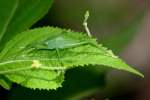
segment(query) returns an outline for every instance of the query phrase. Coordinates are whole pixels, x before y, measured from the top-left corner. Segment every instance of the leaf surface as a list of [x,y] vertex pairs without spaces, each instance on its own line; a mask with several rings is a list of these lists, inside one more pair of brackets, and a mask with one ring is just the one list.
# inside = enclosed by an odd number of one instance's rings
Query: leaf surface
[[[122,70],[134,73],[143,77],[141,73],[129,66],[119,58],[113,54],[111,50],[109,50],[96,42],[96,39],[92,38],[90,38],[86,35],[78,32],[75,32],[58,28],[48,27],[42,27],[44,28],[39,28],[31,30],[26,31],[20,34],[15,37],[10,41],[7,44],[1,53],[0,60],[1,58],[0,67],[0,74],[4,75],[12,81],[22,85],[26,87],[32,88],[47,89],[55,89],[61,86],[61,84],[63,81],[64,75],[66,70],[69,69],[76,67],[82,66],[93,65],[105,65],[108,69],[110,68]],[[47,47],[52,45],[49,45],[45,48],[37,47],[37,45],[39,45],[43,44],[47,41],[49,41],[58,38],[64,39],[64,43],[72,41],[71,43],[75,43],[80,45],[70,46],[66,47],[66,45],[62,43],[62,44],[61,48],[57,48],[59,51],[59,58],[56,48],[51,48]],[[82,43],[85,42],[84,44],[80,44],[78,43]],[[63,44],[64,46],[66,48],[63,48]]]
[[0,85],[4,88],[8,90],[11,88],[12,82],[3,75],[0,75]]
[[1,13],[0,19],[1,23],[0,24],[0,34],[1,50],[5,43],[18,33],[22,32],[23,31],[28,29],[29,28],[37,21],[47,13],[51,5],[53,0],[35,0],[37,1],[33,0],[1,0],[0,3],[0,15]]

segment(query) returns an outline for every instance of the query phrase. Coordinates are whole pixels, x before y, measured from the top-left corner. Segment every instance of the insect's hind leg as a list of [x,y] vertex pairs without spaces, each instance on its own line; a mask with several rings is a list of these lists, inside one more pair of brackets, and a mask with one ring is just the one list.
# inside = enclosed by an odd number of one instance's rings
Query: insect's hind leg
[[[58,60],[60,63],[61,67],[63,67],[63,65],[60,55],[59,50],[60,49],[56,48],[56,52],[57,54]],[[58,70],[58,75],[59,75],[65,71],[63,69],[59,69],[61,70]]]
[[63,66],[62,59],[61,61],[59,50],[60,49],[56,48],[57,58],[58,56],[58,61],[59,61],[61,66]]

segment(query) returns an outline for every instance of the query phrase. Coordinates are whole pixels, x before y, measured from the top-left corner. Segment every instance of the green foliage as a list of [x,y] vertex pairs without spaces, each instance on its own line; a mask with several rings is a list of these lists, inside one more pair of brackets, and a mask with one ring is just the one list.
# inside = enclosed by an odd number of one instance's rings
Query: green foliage
[[[47,13],[48,9],[51,5],[53,0],[43,0],[45,1],[39,0],[23,0],[0,0],[0,14],[1,12],[0,21],[1,21],[0,26],[0,81],[0,85],[6,89],[10,89],[12,82],[14,82],[26,87],[34,89],[38,88],[39,89],[56,89],[62,86],[62,82],[64,81],[64,76],[66,71],[71,71],[67,69],[76,70],[71,68],[80,67],[78,71],[84,72],[85,70],[80,71],[84,66],[90,69],[89,66],[97,66],[100,70],[107,69],[107,70],[111,68],[116,69],[128,71],[143,77],[143,75],[123,62],[123,61],[113,54],[111,50],[109,50],[101,45],[97,43],[96,39],[87,36],[81,33],[63,29],[50,27],[45,27],[41,28],[33,29],[26,31],[25,30],[29,29],[32,25]],[[79,81],[74,79],[74,81],[69,80],[68,84],[72,84]],[[76,91],[65,86],[64,91],[68,89],[68,91]],[[81,87],[75,87],[74,85],[74,89],[77,88],[76,92],[80,92]],[[83,91],[90,86],[82,84],[84,88]],[[95,75],[91,77],[99,77]],[[105,66],[98,66],[103,64]],[[73,96],[75,94],[69,93]],[[76,76],[80,78],[80,75]],[[104,77],[100,78],[104,80]],[[85,77],[89,75],[88,73]],[[69,94],[65,92],[64,94]]]
[[53,0],[46,0],[42,1],[40,0],[36,0],[36,3],[35,0],[2,0],[0,2],[0,15],[1,13],[0,19],[1,23],[0,24],[0,38],[1,44],[0,42],[1,47],[0,50],[5,45],[5,41],[6,42],[12,38],[12,37],[21,32],[28,29],[29,28],[37,21],[46,14],[48,10],[51,5]]
[[[20,32],[21,32],[31,27],[31,25],[32,25],[47,13],[48,9],[51,5],[53,0],[46,0],[42,1],[40,0],[36,0],[36,3],[35,0],[1,0],[0,3],[0,37],[0,51],[2,50],[8,40],[9,40],[13,37]],[[9,89],[11,85],[11,82],[5,77],[1,75],[0,78],[0,84],[7,89]]]
[[6,89],[9,90],[11,87],[11,83],[12,85],[11,81],[4,76],[2,75],[0,75],[0,85]]
[[[80,66],[91,65],[103,65],[107,66],[111,68],[128,71],[141,76],[143,77],[143,75],[126,64],[123,61],[113,54],[111,50],[108,50],[104,47],[96,42],[96,40],[85,35],[80,33],[62,29],[58,28],[48,27],[42,27],[44,28],[39,28],[31,30],[26,31],[19,34],[7,43],[0,56],[0,74],[2,74],[10,80],[17,83],[22,85],[23,86],[31,88],[48,89],[55,89],[61,86],[61,84],[63,81],[65,71],[68,69]],[[68,41],[71,43],[73,43],[69,41],[76,41],[76,43],[86,42],[84,43],[86,44],[82,44],[71,47],[65,48],[59,48],[59,58],[55,48],[34,48],[34,45],[44,44],[46,40],[51,40],[58,37],[61,38],[65,39],[62,41]],[[57,40],[54,42],[58,42]],[[66,44],[61,44],[64,45]]]

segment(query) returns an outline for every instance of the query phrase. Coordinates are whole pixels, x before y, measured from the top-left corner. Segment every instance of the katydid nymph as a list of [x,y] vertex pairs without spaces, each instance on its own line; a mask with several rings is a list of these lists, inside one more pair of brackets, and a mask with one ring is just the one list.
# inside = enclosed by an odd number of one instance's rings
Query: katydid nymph
[[34,43],[28,47],[31,49],[31,52],[35,50],[43,50],[43,51],[45,50],[54,51],[55,49],[58,60],[59,64],[58,67],[61,69],[56,70],[58,69],[55,70],[58,72],[58,76],[66,70],[64,69],[62,69],[59,67],[64,67],[63,62],[61,59],[61,50],[64,49],[69,49],[74,48],[80,46],[87,45],[91,45],[95,47],[97,47],[97,45],[94,38],[93,41],[91,38],[87,37],[81,40],[77,40],[76,38],[72,38],[70,37],[72,33],[70,33],[66,31],[62,31],[62,32],[54,37],[52,37],[40,42]]
[[84,45],[91,45],[98,48],[98,47],[94,39],[93,40],[89,38],[88,38],[81,40],[77,40],[77,39],[72,37],[71,39],[70,35],[71,36],[69,32],[65,31],[62,31],[62,32],[54,37],[46,39],[45,41],[41,41],[40,43],[35,43],[31,45],[30,44],[30,48],[32,48],[34,50],[56,50],[57,55],[58,59],[60,62],[63,67],[63,65],[61,60],[60,51],[60,50],[64,49],[68,49],[73,48]]
[[61,34],[59,34],[56,36],[52,38],[48,38],[48,39],[40,43],[35,44],[37,43],[34,44],[36,45],[32,45],[32,47],[33,49],[42,50],[42,49],[47,50],[56,50],[57,55],[58,59],[61,63],[62,67],[63,66],[60,56],[60,49],[64,49],[76,47],[81,45],[90,44],[96,47],[98,47],[95,41],[93,42],[91,38],[92,37],[88,27],[87,25],[87,21],[89,16],[89,11],[86,11],[85,15],[84,16],[83,27],[84,25],[85,30],[88,35],[90,39],[82,40],[77,40],[73,38],[70,38],[69,33],[66,31],[62,31]]

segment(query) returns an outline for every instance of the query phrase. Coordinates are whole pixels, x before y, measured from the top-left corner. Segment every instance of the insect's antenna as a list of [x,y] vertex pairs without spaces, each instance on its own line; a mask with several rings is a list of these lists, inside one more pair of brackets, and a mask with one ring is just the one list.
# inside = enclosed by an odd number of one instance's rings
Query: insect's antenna
[[91,33],[87,25],[87,21],[89,17],[89,11],[86,11],[86,12],[84,16],[83,27],[84,25],[85,30],[90,38],[91,37],[92,37]]

